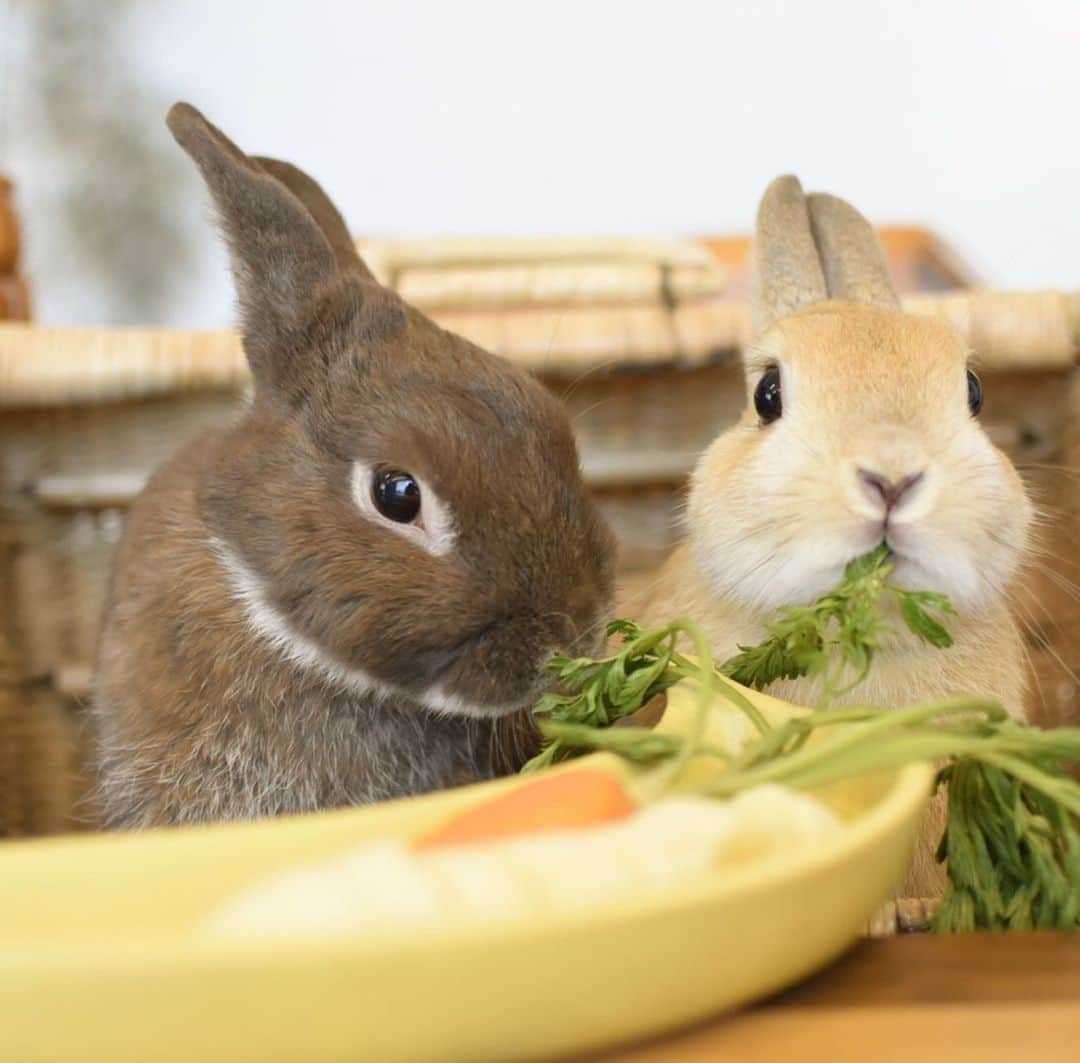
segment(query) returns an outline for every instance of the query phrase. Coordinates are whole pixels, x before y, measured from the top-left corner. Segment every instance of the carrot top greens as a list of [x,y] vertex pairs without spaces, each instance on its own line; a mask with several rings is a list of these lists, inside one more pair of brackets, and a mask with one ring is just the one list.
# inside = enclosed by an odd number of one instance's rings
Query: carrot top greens
[[[918,638],[944,650],[953,642],[940,618],[954,612],[945,595],[901,589],[887,581],[892,569],[886,547],[849,563],[839,586],[809,606],[785,606],[761,643],[747,648],[716,668],[702,630],[688,619],[646,631],[626,619],[611,622],[607,633],[622,640],[620,651],[599,659],[555,657],[546,666],[558,677],[560,690],[546,694],[534,709],[545,746],[523,770],[530,771],[591,750],[606,749],[646,767],[644,782],[658,791],[683,787],[680,770],[689,758],[704,751],[717,756],[717,770],[691,788],[720,798],[768,781],[803,789],[917,761],[944,762],[937,781],[950,789],[949,821],[938,855],[948,861],[949,885],[932,924],[937,931],[1080,927],[1080,785],[1068,772],[1080,759],[1080,728],[1042,729],[1014,721],[997,701],[974,696],[952,698],[902,709],[828,708],[829,702],[865,680],[889,623],[882,616],[884,599],[894,599],[904,624]],[[760,690],[779,678],[821,676],[823,696],[820,708],[773,727],[732,680]],[[655,696],[686,677],[699,681],[699,711],[687,735],[662,734],[625,720]],[[736,753],[708,748],[704,740],[707,713],[714,696],[722,696],[746,715],[757,735]],[[695,644],[696,660],[678,652],[680,635]],[[807,747],[809,735],[821,731],[819,738]]]
[[721,667],[725,674],[746,686],[761,689],[780,678],[820,675],[823,679],[822,703],[826,704],[857,686],[867,677],[882,635],[889,629],[881,614],[882,598],[890,595],[897,603],[905,625],[918,638],[942,649],[953,645],[950,633],[933,614],[953,614],[951,602],[943,594],[905,590],[887,582],[892,570],[888,548],[883,545],[871,553],[849,563],[840,585],[808,606],[789,605],[781,609],[777,619],[768,627],[769,637],[756,646],[744,647]]

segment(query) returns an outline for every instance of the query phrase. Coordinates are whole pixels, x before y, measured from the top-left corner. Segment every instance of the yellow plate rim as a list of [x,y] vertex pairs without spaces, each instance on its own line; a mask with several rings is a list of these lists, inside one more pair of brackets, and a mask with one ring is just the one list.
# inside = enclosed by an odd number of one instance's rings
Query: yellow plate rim
[[[785,852],[737,868],[695,876],[683,882],[561,912],[550,912],[540,924],[529,920],[495,920],[367,937],[357,933],[305,938],[269,935],[265,938],[200,935],[186,927],[174,933],[149,935],[136,939],[86,939],[75,944],[14,942],[0,950],[0,970],[53,971],[93,958],[95,969],[103,976],[116,969],[156,967],[167,953],[171,974],[177,975],[205,965],[243,967],[254,963],[276,966],[326,962],[329,955],[346,955],[372,963],[391,952],[400,959],[401,954],[454,946],[483,949],[496,940],[526,946],[534,938],[572,934],[587,926],[664,917],[667,913],[707,902],[711,904],[758,889],[764,882],[775,888],[796,881],[825,865],[852,861],[856,853],[882,834],[894,832],[912,813],[912,805],[927,801],[936,772],[932,764],[921,762],[888,771],[895,779],[870,807],[846,822],[836,836],[795,856]],[[611,765],[619,759],[607,754],[595,754],[575,762],[575,767]]]

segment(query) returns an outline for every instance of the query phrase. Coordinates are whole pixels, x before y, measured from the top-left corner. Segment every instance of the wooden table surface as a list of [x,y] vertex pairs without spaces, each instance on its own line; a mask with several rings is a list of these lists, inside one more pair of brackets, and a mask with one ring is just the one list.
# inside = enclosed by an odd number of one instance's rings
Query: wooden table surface
[[654,1041],[591,1057],[598,1063],[685,1063],[710,1060],[815,1063],[845,1061],[924,1063],[969,1063],[1080,1061],[1080,934],[1033,934],[936,936],[927,933],[864,941],[828,970],[758,1006]]

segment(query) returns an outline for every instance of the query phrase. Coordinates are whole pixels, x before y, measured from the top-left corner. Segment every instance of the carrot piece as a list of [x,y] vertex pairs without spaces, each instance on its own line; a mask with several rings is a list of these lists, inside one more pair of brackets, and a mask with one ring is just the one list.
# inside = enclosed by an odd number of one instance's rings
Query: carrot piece
[[483,841],[553,830],[582,828],[622,819],[632,814],[637,806],[620,782],[605,772],[593,769],[580,769],[525,783],[487,802],[467,809],[414,843],[417,848],[424,849]]

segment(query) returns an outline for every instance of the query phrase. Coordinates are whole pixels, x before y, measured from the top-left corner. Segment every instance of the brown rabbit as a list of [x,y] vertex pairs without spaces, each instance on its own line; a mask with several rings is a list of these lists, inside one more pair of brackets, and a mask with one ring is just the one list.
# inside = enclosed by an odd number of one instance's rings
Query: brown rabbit
[[177,103],[168,116],[169,129],[198,165],[209,187],[228,243],[239,297],[244,348],[254,377],[254,400],[234,421],[186,446],[154,477],[132,509],[116,564],[103,633],[94,701],[104,813],[110,826],[138,826],[255,817],[358,803],[426,791],[514,769],[534,741],[526,710],[546,684],[539,666],[553,650],[595,649],[611,589],[613,541],[584,490],[571,431],[560,404],[525,372],[441,329],[376,282],[359,259],[341,217],[315,181],[285,162],[247,157],[192,107]]
[[[990,441],[976,419],[982,392],[962,340],[950,324],[902,312],[890,281],[885,255],[870,224],[847,203],[829,195],[805,195],[795,177],[782,177],[769,186],[759,210],[756,246],[758,336],[745,353],[748,405],[742,419],[707,448],[694,471],[687,513],[687,540],[669,559],[652,600],[640,611],[648,624],[686,613],[704,624],[721,659],[764,637],[766,623],[782,604],[810,601],[838,583],[847,562],[885,542],[894,553],[894,581],[902,586],[946,593],[958,610],[947,622],[956,644],[945,652],[915,640],[896,616],[867,681],[840,700],[893,707],[964,692],[997,697],[1015,715],[1023,717],[1024,670],[1022,642],[1005,594],[1026,550],[1032,509],[1014,466]],[[908,894],[932,895],[942,883],[933,854],[945,810],[939,801],[916,858]],[[820,695],[819,680],[807,678],[776,683],[769,692],[796,703],[814,704]]]

